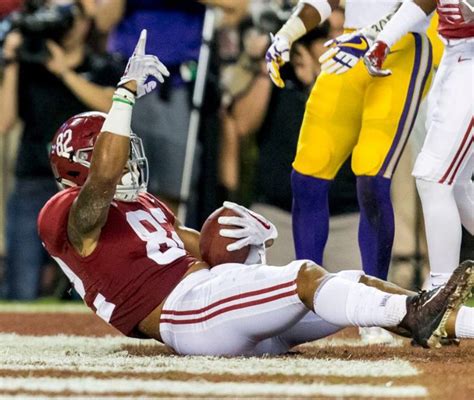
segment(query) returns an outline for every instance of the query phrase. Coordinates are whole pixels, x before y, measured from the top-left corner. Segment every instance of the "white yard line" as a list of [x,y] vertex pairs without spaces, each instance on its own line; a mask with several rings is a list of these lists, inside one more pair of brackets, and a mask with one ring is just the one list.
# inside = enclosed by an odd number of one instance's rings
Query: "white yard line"
[[207,395],[218,396],[253,396],[274,395],[290,397],[313,396],[338,396],[343,397],[350,396],[373,397],[422,397],[427,395],[427,390],[421,386],[416,385],[398,386],[375,385],[311,384],[248,383],[222,382],[182,381],[157,380],[147,381],[132,379],[122,379],[68,378],[64,379],[54,378],[1,378],[0,383],[0,390],[9,391],[27,391],[60,393],[64,391],[80,394],[99,394],[110,393],[131,394],[135,392],[146,393],[157,393],[203,396]]
[[392,378],[415,376],[419,372],[408,363],[401,360],[375,361],[355,361],[334,359],[314,360],[283,358],[262,360],[258,359],[201,359],[197,357],[182,357],[178,358],[167,356],[141,357],[111,357],[104,359],[94,359],[82,356],[52,358],[29,357],[28,360],[17,358],[9,360],[1,359],[2,364],[0,369],[15,371],[39,371],[46,370],[90,373],[99,373],[126,372],[131,374],[136,373],[162,373],[177,372],[195,374],[212,374],[216,375],[227,374],[236,376],[245,375],[253,376],[258,375],[270,376],[275,375],[310,377],[369,377]]
[[[70,396],[63,396],[55,395],[54,397],[50,396],[46,396],[27,394],[11,395],[0,395],[0,400],[13,400],[17,399],[26,400],[113,400],[117,399],[124,400],[137,400],[138,396],[122,396],[118,397],[116,396],[112,398],[111,396],[100,396],[94,395],[93,397],[89,396],[82,396],[78,395]],[[147,395],[140,395],[139,399],[156,399],[156,396],[149,394]],[[173,397],[173,400],[176,400],[180,398]]]
[[[15,371],[38,371],[45,370],[87,373],[126,372],[129,379],[103,379],[88,377],[49,378],[45,377],[1,377],[0,382],[0,399],[42,399],[51,398],[41,393],[55,393],[54,399],[61,399],[61,392],[68,390],[73,396],[67,400],[98,399],[112,393],[120,394],[120,398],[133,398],[133,393],[140,393],[141,398],[150,398],[160,394],[177,395],[186,398],[193,395],[218,397],[229,396],[234,398],[238,396],[256,397],[260,396],[299,397],[331,396],[338,397],[424,397],[428,394],[425,387],[417,385],[402,385],[330,384],[319,382],[308,384],[301,382],[281,383],[209,382],[203,380],[203,374],[215,374],[271,376],[279,375],[299,377],[369,377],[394,378],[419,375],[419,371],[406,361],[398,359],[375,361],[328,359],[309,359],[297,357],[230,358],[208,357],[189,357],[161,355],[162,345],[150,340],[141,340],[111,336],[96,338],[60,335],[56,336],[24,336],[13,334],[0,334],[0,369]],[[163,374],[167,372],[178,372],[196,375],[195,380],[180,381],[159,380],[133,375],[139,373]],[[349,339],[324,339],[313,344],[319,346],[346,346]],[[148,349],[152,356],[133,356],[134,348],[139,353]],[[124,349],[125,345],[132,346],[131,353]],[[8,392],[19,392],[18,396],[8,394]]]
[[[301,348],[310,347],[314,348],[315,347],[321,348],[330,347],[340,347],[344,346],[349,347],[367,347],[368,345],[363,342],[360,338],[332,338],[327,338],[312,342],[307,344],[301,345]],[[398,337],[394,337],[393,343],[383,345],[389,347],[402,347],[404,343],[404,340]]]
[[139,373],[147,372],[159,373],[175,371],[195,374],[270,375],[281,374],[287,376],[328,376],[351,377],[401,377],[418,375],[418,370],[407,361],[396,359],[377,361],[331,359],[308,359],[299,357],[245,358],[193,357],[172,356],[168,355],[136,356],[130,355],[122,346],[126,344],[140,344],[138,346],[161,347],[151,341],[140,341],[118,337],[97,338],[62,336],[28,337],[11,334],[0,335],[0,369],[13,370],[43,370],[47,369],[83,372],[121,372],[125,371]]
[[84,304],[79,302],[77,303],[43,303],[23,303],[0,303],[0,313],[91,313],[92,315],[92,311]]

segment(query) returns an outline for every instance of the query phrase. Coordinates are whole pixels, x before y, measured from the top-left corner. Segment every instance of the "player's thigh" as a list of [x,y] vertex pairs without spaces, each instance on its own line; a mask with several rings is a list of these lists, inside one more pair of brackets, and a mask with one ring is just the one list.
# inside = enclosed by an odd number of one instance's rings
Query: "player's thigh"
[[474,65],[474,43],[452,48],[447,48],[435,80],[434,91],[430,95],[428,114],[428,132],[422,149],[417,158],[413,172],[416,178],[450,185],[454,183],[461,177],[468,176],[470,171],[465,172],[474,151],[474,128],[473,115],[474,93],[474,79],[473,75]]
[[190,275],[177,286],[167,300],[163,309],[160,324],[160,332],[164,342],[180,354],[226,355],[247,355],[254,354],[257,343],[269,337],[278,335],[288,329],[302,318],[308,311],[298,296],[296,282],[300,270],[306,261],[294,261],[283,267],[275,267],[263,265],[246,266],[241,264],[226,264],[216,267],[209,271],[200,271]]
[[385,78],[372,78],[365,95],[361,132],[352,156],[352,166],[356,175],[374,176],[379,175],[388,178],[392,176],[410,134],[422,99],[429,87],[432,73],[432,51],[430,43],[426,36],[418,34],[409,34],[396,44],[384,67],[392,70],[392,75]]
[[322,73],[318,78],[307,102],[298,142],[297,151],[293,165],[294,169],[302,174],[324,179],[333,179],[341,166],[351,152],[356,142],[359,133],[364,85],[365,83],[364,71],[357,67],[343,75],[333,75]]

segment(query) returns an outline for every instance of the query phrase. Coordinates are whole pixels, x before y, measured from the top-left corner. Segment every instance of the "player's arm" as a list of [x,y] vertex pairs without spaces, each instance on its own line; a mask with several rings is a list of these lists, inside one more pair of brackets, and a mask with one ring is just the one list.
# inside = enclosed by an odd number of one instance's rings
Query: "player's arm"
[[423,22],[436,8],[436,0],[405,0],[400,8],[386,25],[382,31],[377,37],[376,41],[370,48],[364,57],[364,62],[368,70],[371,75],[381,77],[391,75],[391,70],[383,70],[382,67],[391,47],[403,36],[410,31],[417,25]]
[[[123,173],[129,155],[130,141],[128,137],[105,131],[100,134],[94,147],[92,160],[89,175],[77,198],[71,208],[68,221],[68,238],[80,255],[85,256],[89,255],[96,247],[100,232],[106,221],[110,205],[114,197],[117,185]],[[134,90],[131,81],[126,87]]]
[[272,38],[272,43],[266,54],[267,71],[274,84],[279,87],[284,87],[284,83],[280,76],[279,68],[290,60],[290,49],[292,44],[301,37],[327,19],[331,13],[339,4],[339,0],[300,0],[299,4],[295,11],[283,26]]
[[19,116],[18,109],[19,64],[16,58],[16,53],[23,40],[21,35],[19,32],[13,31],[6,36],[3,48],[3,58],[6,63],[3,69],[3,76],[0,80],[0,136],[9,132],[17,121]]
[[176,232],[184,244],[186,251],[190,253],[190,254],[198,259],[201,259],[201,255],[199,246],[200,238],[200,232],[185,226],[178,220],[176,219],[174,226]]
[[129,156],[130,148],[131,123],[132,111],[135,98],[145,94],[146,87],[144,83],[149,76],[153,76],[161,81],[169,74],[165,67],[155,56],[145,55],[146,35],[146,30],[143,30],[133,55],[129,60],[124,74],[113,97],[113,103],[104,123],[101,132],[94,147],[90,169],[88,177],[72,207],[69,214],[67,231],[69,240],[80,255],[85,256],[90,255],[97,245],[101,230],[107,220],[108,212],[116,191],[116,187],[124,173]]
[[126,10],[126,0],[102,0],[96,5],[95,9],[94,18],[95,24],[98,30],[102,33],[107,33],[116,25],[120,22],[124,15]]
[[78,99],[90,109],[105,112],[109,110],[112,102],[111,100],[114,89],[111,87],[106,87],[93,83],[69,67],[65,61],[65,52],[61,47],[52,40],[48,40],[46,44],[49,51],[49,57],[45,64],[46,68],[60,79],[64,84]]

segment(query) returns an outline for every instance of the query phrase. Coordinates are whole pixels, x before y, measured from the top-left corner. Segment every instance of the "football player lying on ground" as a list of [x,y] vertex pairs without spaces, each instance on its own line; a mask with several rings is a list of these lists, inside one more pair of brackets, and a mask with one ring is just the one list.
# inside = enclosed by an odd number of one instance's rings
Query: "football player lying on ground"
[[[434,291],[414,294],[354,270],[332,275],[311,261],[299,260],[280,267],[258,264],[225,264],[212,268],[199,258],[199,233],[182,226],[164,204],[147,192],[147,165],[140,139],[131,132],[130,121],[135,99],[153,88],[146,80],[150,75],[161,81],[169,73],[155,56],[145,54],[146,31],[143,32],[113,98],[113,105],[108,115],[87,113],[74,116],[60,128],[53,141],[51,161],[55,177],[63,189],[45,205],[39,217],[39,232],[47,250],[60,266],[89,307],[103,319],[127,336],[152,338],[164,343],[180,354],[223,355],[283,354],[293,346],[320,338],[349,326],[381,326],[411,337],[422,346],[437,346],[444,336],[474,337],[474,309],[460,306],[468,298],[474,283],[474,262],[464,262],[456,270],[446,285]],[[226,206],[236,209],[240,215],[237,232],[220,232],[241,237],[240,245],[251,245],[259,255],[268,240],[276,238],[276,229],[262,217],[257,217],[266,223],[255,223],[254,215],[244,208],[231,203]]]

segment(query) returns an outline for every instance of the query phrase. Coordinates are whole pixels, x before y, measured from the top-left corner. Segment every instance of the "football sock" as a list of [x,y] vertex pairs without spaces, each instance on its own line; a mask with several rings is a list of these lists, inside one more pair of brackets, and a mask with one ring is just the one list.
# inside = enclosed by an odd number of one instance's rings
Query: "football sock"
[[363,267],[365,273],[383,280],[387,279],[388,272],[391,258],[391,254],[394,237],[394,216],[390,193],[391,180],[380,176],[357,176],[357,191],[360,213],[359,233],[358,235]]
[[443,285],[448,281],[452,274],[450,273],[435,273],[431,272],[429,277],[428,279],[428,283],[426,286],[426,290],[431,290]]
[[462,224],[468,232],[473,236],[474,234],[474,182],[469,179],[467,181],[457,182],[454,187],[454,194],[456,203],[459,211]]
[[322,266],[324,249],[328,238],[329,226],[329,217],[328,194],[331,181],[303,175],[293,170],[291,178],[293,198],[292,215],[292,222],[296,256],[297,259],[309,259]]
[[452,186],[417,179],[416,184],[422,205],[424,218],[430,268],[432,274],[451,274],[458,265],[460,257],[460,249],[462,237],[461,221],[457,205],[454,196]]
[[455,325],[455,334],[457,338],[474,338],[474,307],[468,307],[462,306],[458,313]]
[[330,275],[319,287],[316,291],[314,297],[314,311],[323,319],[332,324],[342,326],[351,326],[368,327],[372,326],[391,327],[398,325],[406,314],[406,302],[407,296],[403,295],[389,294],[372,287],[359,283],[353,282],[337,276]]

